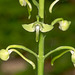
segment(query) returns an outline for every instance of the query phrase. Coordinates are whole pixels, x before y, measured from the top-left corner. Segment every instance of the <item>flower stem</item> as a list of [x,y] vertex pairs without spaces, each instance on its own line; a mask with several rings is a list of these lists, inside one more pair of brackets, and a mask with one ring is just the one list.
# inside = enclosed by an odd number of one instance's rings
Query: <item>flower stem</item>
[[8,50],[14,48],[22,49],[32,54],[36,57],[38,57],[36,53],[35,53],[31,50],[25,47],[26,46],[18,45],[11,45],[7,47],[6,50]]
[[[44,75],[44,37],[42,33],[40,33],[39,42],[39,46],[38,57],[37,62],[38,60],[38,75]],[[44,22],[44,0],[39,0],[39,13],[40,21],[43,22]]]
[[40,33],[40,37],[39,44],[39,49],[38,62],[38,75],[43,75],[44,71],[43,73],[44,69],[44,38],[42,33]]
[[41,20],[41,22],[44,22],[44,0],[39,0],[39,16]]

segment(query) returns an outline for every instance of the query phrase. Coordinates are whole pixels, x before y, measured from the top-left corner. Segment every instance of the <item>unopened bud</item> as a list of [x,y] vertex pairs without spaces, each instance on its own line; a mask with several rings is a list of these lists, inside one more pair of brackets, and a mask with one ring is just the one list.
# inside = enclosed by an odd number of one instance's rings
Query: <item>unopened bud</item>
[[22,6],[26,6],[26,1],[24,0],[19,0],[20,5]]
[[71,23],[71,21],[63,20],[64,21],[60,21],[59,24],[60,24],[59,29],[63,30],[61,31],[66,31],[69,27]]
[[0,58],[5,61],[7,61],[9,58],[9,52],[7,50],[3,49],[1,50],[0,51]]

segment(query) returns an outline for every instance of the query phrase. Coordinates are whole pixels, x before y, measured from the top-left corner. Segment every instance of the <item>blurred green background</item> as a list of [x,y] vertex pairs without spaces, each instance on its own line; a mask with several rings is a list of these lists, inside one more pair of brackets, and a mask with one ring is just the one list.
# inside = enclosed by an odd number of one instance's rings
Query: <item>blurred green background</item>
[[[37,9],[34,5],[33,6],[32,0],[29,0],[32,4],[33,7],[31,19],[29,21],[28,16],[28,12],[26,7],[21,7],[18,0],[0,0],[0,49],[6,48],[7,46],[15,44],[22,45],[23,45],[31,49],[35,52],[37,53],[38,52],[37,49],[38,47],[36,42],[35,41],[35,33],[30,33],[26,31],[22,28],[22,24],[30,23],[36,21]],[[58,24],[56,24],[54,29],[48,33],[45,33],[46,37],[45,42],[45,54],[49,52],[51,50],[62,45],[66,45],[75,47],[75,0],[60,0],[58,4],[53,8],[53,12],[51,15],[49,12],[49,8],[50,4],[55,0],[45,0],[45,23],[46,23],[50,24],[54,19],[63,17],[63,18],[71,21],[72,22],[70,28],[65,32],[64,32],[60,30],[59,31]],[[37,75],[37,69],[35,70],[32,69],[31,65],[26,62],[22,59],[15,53],[12,53],[9,60],[6,62],[4,62],[0,60],[0,75]],[[71,61],[71,54],[69,52],[65,54],[60,58],[55,61],[54,66],[51,66],[50,62],[53,57],[59,53],[57,52],[48,57],[45,61],[45,75],[75,75],[75,71],[73,65]],[[18,50],[22,53],[27,57],[37,64],[35,57],[28,53],[23,51],[24,50]]]

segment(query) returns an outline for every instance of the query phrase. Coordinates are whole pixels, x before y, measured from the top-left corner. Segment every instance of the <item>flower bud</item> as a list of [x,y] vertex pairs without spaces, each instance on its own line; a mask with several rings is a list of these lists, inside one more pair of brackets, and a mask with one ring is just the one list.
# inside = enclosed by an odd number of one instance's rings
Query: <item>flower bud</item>
[[20,5],[22,6],[26,6],[26,1],[24,0],[19,0]]
[[63,30],[61,31],[66,31],[69,27],[71,23],[71,21],[63,20],[64,21],[60,21],[59,24],[60,24],[59,29]]
[[71,57],[72,62],[73,62],[75,68],[75,52],[74,52]]
[[9,52],[7,50],[3,49],[1,50],[0,51],[0,58],[5,61],[7,61],[9,58]]

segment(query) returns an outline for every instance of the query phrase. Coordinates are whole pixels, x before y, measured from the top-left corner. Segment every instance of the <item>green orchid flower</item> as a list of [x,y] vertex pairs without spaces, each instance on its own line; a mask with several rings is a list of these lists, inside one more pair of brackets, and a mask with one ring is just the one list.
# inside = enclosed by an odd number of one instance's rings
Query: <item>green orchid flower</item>
[[57,23],[59,23],[59,29],[63,31],[66,31],[69,27],[71,23],[71,21],[64,20],[63,18],[59,18],[55,19],[54,21],[52,21],[51,25],[53,26]]
[[27,0],[19,0],[20,5],[22,6],[26,6],[26,4],[28,8],[29,18],[30,20],[31,15],[32,7],[31,3]]
[[1,50],[0,51],[0,58],[5,61],[7,61],[9,58],[9,54],[10,54],[8,50],[3,49]]
[[22,27],[27,31],[31,32],[35,32],[36,30],[36,42],[38,42],[39,38],[39,31],[43,32],[44,33],[50,31],[54,28],[52,25],[45,24],[41,22],[33,22],[35,23],[27,24],[23,24]]
[[63,30],[61,31],[66,31],[69,27],[71,23],[71,21],[63,20],[61,21],[59,21],[59,25],[60,23],[59,29]]
[[[11,50],[5,49],[1,49],[0,52],[0,59],[4,60],[2,61],[7,61],[8,60],[11,53],[14,52],[15,52],[19,55],[26,61],[30,64],[32,65],[33,69],[35,69],[35,64],[30,60],[23,56],[20,52],[15,49],[9,49]],[[19,44],[18,47],[20,47]],[[15,46],[16,48],[16,45]],[[9,45],[9,47],[10,47],[10,46]]]

